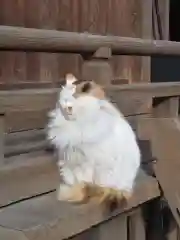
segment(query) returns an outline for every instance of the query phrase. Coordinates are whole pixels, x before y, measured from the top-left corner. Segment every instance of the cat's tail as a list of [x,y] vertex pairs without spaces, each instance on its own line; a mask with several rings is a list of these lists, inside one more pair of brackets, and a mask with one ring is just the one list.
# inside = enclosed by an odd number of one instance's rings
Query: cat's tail
[[127,202],[131,196],[131,195],[132,194],[127,191],[122,190],[122,191],[112,188],[107,187],[103,187],[95,184],[86,183],[84,186],[84,192],[86,197],[84,198],[91,200],[92,200],[96,203],[102,205],[103,203],[103,205],[111,207],[111,206],[115,206],[115,207],[123,204]]

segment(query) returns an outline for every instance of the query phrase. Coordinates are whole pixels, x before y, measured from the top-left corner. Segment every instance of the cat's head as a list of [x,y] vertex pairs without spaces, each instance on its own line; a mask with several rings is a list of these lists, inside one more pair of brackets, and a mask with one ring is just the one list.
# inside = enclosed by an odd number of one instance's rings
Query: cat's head
[[78,80],[75,76],[71,74],[67,74],[64,82],[62,83],[61,88],[59,99],[59,103],[63,110],[69,115],[77,115],[81,116],[86,115],[90,115],[94,113],[100,106],[99,104],[101,100],[105,98],[105,93],[102,87],[93,81],[82,80]]

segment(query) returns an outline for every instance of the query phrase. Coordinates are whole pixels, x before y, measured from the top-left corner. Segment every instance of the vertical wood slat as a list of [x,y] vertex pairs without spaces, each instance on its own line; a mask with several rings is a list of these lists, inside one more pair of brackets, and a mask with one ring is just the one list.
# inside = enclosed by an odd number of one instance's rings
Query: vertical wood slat
[[[164,19],[163,22],[164,30],[163,28],[164,39],[169,40],[169,20],[170,4],[170,0],[164,0],[166,1],[162,1],[164,2],[163,11],[162,9]],[[162,4],[162,2],[160,3]]]
[[[152,1],[154,0],[146,0],[148,1],[141,0],[141,14],[142,12],[141,21],[142,28],[141,37],[145,39],[152,39]],[[144,56],[146,57],[141,57],[141,68],[140,81],[143,82],[151,82],[151,57],[150,57]],[[146,104],[147,106],[147,110],[152,104],[152,100],[148,100]]]
[[[160,15],[158,16],[157,15],[155,4],[154,3],[153,6],[153,30],[155,39],[164,40],[168,40],[169,38],[169,18],[170,4],[170,0],[166,0],[162,1],[158,0],[157,2],[158,6],[158,14]],[[158,26],[159,24],[160,23],[161,26],[160,26],[162,33],[161,31],[161,36],[159,33]],[[158,23],[158,18],[159,17],[160,21]],[[155,3],[155,0],[153,0],[154,2]]]
[[[141,18],[142,26],[142,35],[141,37],[145,39],[152,39],[152,0],[148,0],[148,1],[141,0],[142,14],[142,20]],[[149,57],[142,57],[142,61],[141,76],[141,81],[151,82],[151,58]]]
[[[58,18],[59,12],[59,1],[57,0],[42,0],[39,2],[41,2],[39,10],[39,16],[40,14],[39,22],[40,28],[45,29],[57,29]],[[58,54],[56,53],[41,53],[40,56],[40,79],[38,79],[42,82],[52,82],[58,79],[58,60],[57,58]]]
[[179,240],[179,229],[176,223],[176,222],[173,217],[170,217],[170,225],[168,230],[169,230],[167,234],[166,233],[167,239],[168,240]]
[[[60,30],[70,31],[74,32],[78,32],[80,31],[79,20],[80,16],[79,9],[80,9],[82,4],[84,4],[85,0],[81,3],[81,0],[58,0],[59,15],[58,16],[57,29]],[[80,76],[79,65],[80,59],[81,59],[79,55],[75,54],[58,54],[58,77],[63,78],[67,73],[71,72],[77,76],[78,77]],[[85,12],[84,14],[87,19],[87,16]]]
[[129,226],[128,226],[129,232],[128,236],[129,234],[128,240],[144,240],[146,239],[145,230],[145,225],[141,211],[140,207],[139,209],[137,209],[130,217],[129,215],[129,220],[128,222]]
[[72,240],[128,240],[127,231],[127,216],[124,214],[113,218],[96,226],[91,228],[84,232],[73,237]]
[[[108,8],[106,24],[107,26],[106,34],[122,36],[131,37],[141,37],[141,0],[118,1],[111,0],[104,8]],[[130,83],[136,81],[138,82],[140,78],[140,70],[141,66],[140,57],[136,56],[114,56],[112,59],[112,64],[113,70],[115,74],[115,78],[124,79],[128,79]]]
[[[114,218],[105,223],[100,225],[98,231],[98,240],[128,240],[127,235],[127,216],[125,215],[121,215],[119,216]],[[142,239],[137,239],[140,240]]]
[[[39,13],[41,5],[41,0],[34,0],[28,1],[26,0],[25,3],[25,26],[28,28],[40,28],[40,15]],[[33,82],[31,81],[35,82],[39,81],[40,77],[40,59],[41,53],[29,52],[27,52],[26,67],[26,81]]]
[[[26,77],[26,53],[20,52],[3,52],[3,50],[0,54],[0,82],[4,83],[5,82],[10,84],[13,82],[24,81]],[[0,20],[0,24],[4,25],[17,26],[24,26],[24,0],[15,0],[11,1],[1,0],[0,5],[0,13],[1,17]]]

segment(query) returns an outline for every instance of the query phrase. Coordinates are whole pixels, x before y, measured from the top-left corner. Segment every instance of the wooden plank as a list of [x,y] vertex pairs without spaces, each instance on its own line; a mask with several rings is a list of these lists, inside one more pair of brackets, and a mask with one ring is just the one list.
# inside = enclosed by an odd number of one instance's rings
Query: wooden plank
[[34,142],[30,142],[27,144],[22,143],[18,144],[14,145],[16,146],[10,145],[12,146],[6,146],[4,149],[4,153],[5,157],[8,157],[20,154],[28,153],[34,151],[39,151],[47,149],[49,146],[49,142],[45,139],[42,140]]
[[[33,151],[37,151],[44,150],[53,149],[50,143],[46,138],[46,130],[44,129],[37,129],[37,127],[39,123],[39,121],[33,123],[35,129],[26,131],[14,132],[8,133],[10,134],[5,134],[4,147],[4,153],[5,157],[26,153]],[[147,127],[142,124],[141,124],[141,120],[148,117],[150,115],[146,114],[139,114],[141,115],[126,117],[127,121],[129,122],[133,129],[136,133],[138,138],[140,136],[137,130],[141,127],[139,125],[142,125],[141,130],[142,131]],[[144,162],[148,161],[152,158],[150,149],[150,145],[148,139],[148,134],[147,136],[146,141],[139,141],[139,145],[140,145],[142,152],[142,161]],[[36,115],[40,117],[36,119],[42,120],[43,125],[38,126],[44,128],[47,122],[41,115]],[[23,114],[20,114],[21,118],[25,118]],[[16,121],[15,116],[13,119],[16,124]],[[26,126],[28,130],[29,125],[30,124],[26,125]]]
[[[5,132],[7,133],[11,133],[16,132],[36,129],[36,130],[45,128],[47,126],[48,120],[47,114],[47,110],[43,110],[45,111],[35,111],[15,112],[11,112],[6,114],[6,117],[5,122],[6,120],[5,128]],[[127,116],[127,118],[134,130],[136,130],[138,126],[138,122],[144,115],[144,117],[148,117],[150,115],[146,114],[142,114],[136,115],[130,114],[133,116]]]
[[89,229],[79,234],[74,237],[72,237],[72,240],[90,240],[94,239],[103,240],[108,240],[110,239],[115,240],[119,239],[123,240],[127,240],[127,214],[122,214],[109,220],[92,227]]
[[125,214],[123,214],[119,216],[113,218],[108,221],[101,224],[97,227],[97,232],[98,234],[96,239],[103,240],[110,240],[108,239],[115,240],[119,239],[123,240],[127,240],[127,215]]
[[36,129],[41,129],[46,127],[48,122],[48,110],[35,111],[31,110],[33,111],[19,111],[9,112],[6,114],[5,121],[5,132],[8,133],[14,132],[21,131]]
[[165,2],[164,0],[164,5],[160,5],[163,6],[163,12],[162,10],[163,14],[163,22],[164,32],[163,30],[164,38],[162,39],[167,39],[168,41],[169,37],[169,24],[170,8],[170,0],[166,0]]
[[[1,210],[0,215],[0,225],[6,229],[17,229],[21,231],[21,235],[24,236],[25,235],[27,239],[48,240],[65,239],[74,236],[91,227],[96,225],[105,220],[111,219],[112,216],[105,215],[100,207],[95,205],[91,203],[83,205],[75,206],[65,203],[59,203],[56,199],[55,193],[49,194],[43,196],[30,199],[8,207]],[[158,184],[154,178],[147,176],[142,171],[137,180],[135,190],[133,197],[126,208],[120,209],[112,214],[117,217],[119,214],[132,208],[144,202],[156,197],[160,195]],[[0,237],[2,236],[0,231]]]
[[[148,0],[148,1],[141,0],[141,4],[142,18],[141,22],[142,26],[142,38],[147,39],[152,39],[152,0]],[[142,57],[141,68],[141,82],[150,82],[151,80],[151,58],[149,57]]]
[[[22,145],[21,154],[17,156],[5,158],[4,165],[0,172],[0,189],[2,194],[3,194],[0,200],[0,206],[7,204],[12,201],[18,200],[25,197],[29,197],[35,194],[39,194],[56,188],[54,179],[58,178],[58,169],[56,165],[56,157],[46,152],[31,152],[28,154],[22,154],[26,149],[30,146],[27,144]],[[139,141],[142,153],[142,162],[143,164],[148,161],[152,160],[149,141]],[[7,139],[6,141],[12,144],[16,141],[20,141],[16,134],[12,134],[12,138]],[[32,140],[36,138],[43,137],[43,132],[38,135],[33,136],[33,133],[29,133]],[[18,134],[22,135],[22,141],[26,141],[28,134],[24,132]],[[18,152],[14,151],[12,155]],[[25,150],[24,149],[25,145]]]
[[[1,52],[0,57],[0,63],[1,71],[0,82],[10,84],[14,82],[23,81],[26,77],[26,53],[22,52]],[[11,2],[12,1],[1,0],[1,6],[0,11],[1,19],[0,24],[2,25],[17,26],[24,26],[24,5],[25,1],[21,0],[15,0]]]
[[[55,105],[55,99],[54,102],[52,101],[52,105],[49,106],[49,109],[39,110],[41,111],[34,111],[32,110],[28,111],[24,110],[20,111],[18,108],[18,111],[11,111],[7,112],[5,120],[5,132],[8,133],[27,130],[44,128],[47,126],[48,120],[48,110],[53,109]],[[135,98],[131,100],[130,98],[123,99],[116,94],[119,104],[117,104],[121,111],[126,115],[133,115],[137,112],[139,113],[143,113],[146,111],[144,102],[141,101]],[[51,99],[48,98],[46,103],[47,103],[44,107],[48,107],[48,103],[50,103]],[[137,124],[135,120],[134,124],[134,126]],[[131,120],[133,123],[133,116]]]
[[[37,89],[52,88],[56,88],[60,87],[61,83],[64,79],[62,78],[58,79],[54,79],[54,81],[52,82],[43,82],[45,81],[38,82],[31,80],[30,79],[32,78],[29,78],[29,81],[24,81],[20,83],[18,82],[9,84],[7,83],[0,84],[0,91],[5,90],[12,90],[29,89]],[[111,84],[114,85],[124,84],[128,84],[128,79],[122,78],[114,78],[113,80],[112,78]]]
[[13,230],[9,230],[4,228],[0,226],[1,238],[5,240],[10,240],[14,239],[23,240],[27,240],[27,239],[24,235],[23,237],[20,231]]
[[[164,83],[142,84],[125,84],[118,86],[111,85],[107,87],[104,87],[108,97],[114,102],[118,104],[119,108],[123,110],[122,111],[126,109],[125,115],[139,113],[147,112],[147,100],[151,100],[152,96],[153,97],[175,96],[180,95],[180,83],[177,82],[173,83]],[[39,111],[48,110],[54,108],[57,98],[58,89],[56,87],[51,89],[35,89],[8,91],[0,91],[0,101],[2,105],[6,112],[23,111]]]
[[[25,26],[28,28],[41,28],[40,21],[40,9],[43,8],[42,1],[40,0],[38,1],[34,0],[30,0],[32,1],[24,1],[25,8],[24,11],[24,18]],[[23,82],[26,81],[30,81],[38,83],[40,79],[40,58],[41,54],[39,53],[30,52],[26,53],[26,79],[23,80]]]
[[[39,13],[39,27],[42,29],[54,29],[58,28],[59,5],[59,0],[49,0],[43,1],[45,0],[39,0],[39,9],[38,7]],[[58,54],[41,53],[40,56],[40,81],[47,81],[52,82],[57,79],[59,78],[59,71]],[[34,5],[36,6],[38,1],[34,1]],[[31,15],[32,17],[33,19],[33,15]]]
[[[31,80],[30,76],[29,78],[28,76],[29,81],[24,81],[20,83],[19,82],[8,84],[9,83],[5,83],[1,84],[0,82],[0,91],[5,90],[12,90],[29,89],[37,89],[42,88],[40,89],[49,88],[56,88],[60,87],[61,80],[62,82],[63,80],[64,79],[59,79],[53,82],[46,82],[42,81],[40,82],[34,81],[34,79]],[[30,72],[32,72],[31,70]],[[28,57],[27,58],[28,60]]]
[[[49,89],[50,90],[38,90],[40,91],[34,90],[21,90],[26,94],[22,94],[22,92],[10,93],[3,96],[2,91],[0,94],[0,100],[4,106],[6,112],[7,120],[7,127],[12,125],[16,130],[16,122],[20,126],[23,131],[24,124],[30,125],[37,120],[38,113],[37,115],[31,115],[30,111],[31,112],[36,111],[40,111],[44,116],[44,118],[47,122],[47,111],[52,110],[55,106],[57,98],[57,92]],[[142,113],[147,113],[147,104],[145,104],[149,99],[149,97],[145,95],[141,97],[136,94],[132,95],[131,97],[127,97],[127,93],[123,93],[119,94],[119,92],[109,91],[108,96],[114,104],[115,102],[118,107],[126,115],[130,115]],[[20,120],[16,120],[13,124],[12,118],[13,114],[17,114],[13,116]],[[22,119],[21,116],[22,112],[24,112],[25,119]],[[26,118],[27,123],[23,122]],[[19,117],[16,112],[20,113]],[[11,98],[9,98],[9,94],[11,94]],[[8,124],[9,121],[12,124]],[[40,118],[38,121],[40,122]],[[11,129],[8,130],[12,131]]]
[[[157,0],[156,2],[156,6],[154,3],[153,9],[154,31],[154,35],[155,39],[166,40],[170,39],[169,38],[169,18],[170,6],[170,2],[169,0],[165,0],[161,2],[162,1]],[[160,32],[158,32],[158,25],[160,25]],[[159,23],[158,21],[158,17],[160,21]]]
[[5,145],[12,145],[21,143],[27,141],[41,141],[42,139],[44,140],[46,136],[46,133],[44,129],[35,129],[33,130],[25,131],[10,133],[12,134],[6,134],[5,141]]
[[145,223],[142,215],[141,208],[139,208],[133,212],[129,217],[129,236],[128,240],[144,240],[146,239],[145,230]]
[[113,54],[133,55],[154,56],[164,55],[172,56],[176,56],[180,55],[180,43],[176,42],[172,42],[163,40],[149,40],[137,38],[133,38],[113,36],[105,36],[93,35],[85,33],[66,32],[53,30],[48,30],[18,27],[0,26],[0,49],[5,51],[9,50],[14,51],[20,51],[49,52],[53,53],[58,52],[81,53],[88,52],[92,53],[102,46],[107,47],[111,46]]
[[153,156],[158,160],[154,167],[155,173],[158,180],[163,191],[164,195],[168,202],[170,208],[176,220],[178,225],[180,226],[179,210],[180,208],[179,198],[180,192],[179,185],[178,183],[180,179],[179,171],[180,167],[179,161],[180,155],[179,151],[180,131],[180,126],[178,118],[164,118],[162,115],[162,118],[152,119],[151,120],[149,127],[151,127],[152,151]]
[[172,215],[169,215],[169,221],[168,232],[166,236],[167,236],[167,240],[179,240],[179,228],[175,220]]
[[51,155],[46,153],[40,152],[35,153],[23,154],[15,157],[5,158],[6,162],[0,171],[0,189],[1,195],[0,202],[0,206],[4,206],[13,202],[26,198],[30,197],[50,191],[55,190],[58,185],[59,179],[59,175],[58,168],[56,165],[56,159]]

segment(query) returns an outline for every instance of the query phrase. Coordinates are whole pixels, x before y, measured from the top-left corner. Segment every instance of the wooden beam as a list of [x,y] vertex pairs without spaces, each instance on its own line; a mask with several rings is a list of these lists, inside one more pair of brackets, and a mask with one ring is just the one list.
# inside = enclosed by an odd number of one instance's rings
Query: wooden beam
[[77,53],[81,54],[86,53],[91,53],[95,52],[98,48],[102,47],[109,47],[112,49],[112,53],[118,55],[142,55],[146,56],[150,55],[152,56],[165,55],[169,55],[180,56],[180,43],[176,42],[165,41],[136,38],[123,37],[113,36],[105,36],[95,35],[84,33],[77,33],[67,32],[52,30],[48,30],[27,28],[17,27],[4,26],[0,26],[0,50],[7,51],[25,51],[48,52],[56,52]]
[[[11,110],[40,110],[47,109],[46,102],[51,96],[55,100],[57,96],[56,95],[60,89],[57,88],[52,88],[48,89],[29,89],[9,91],[0,91],[0,101],[4,111]],[[105,90],[108,94],[112,93],[124,94],[132,94],[128,96],[138,95],[152,97],[165,97],[180,96],[180,82],[163,82],[165,83],[139,84],[123,84],[118,86],[112,85],[104,87]],[[30,109],[24,109],[26,104],[26,107],[31,106]],[[28,101],[31,100],[31,102]]]
[[[115,86],[111,85],[107,87],[104,87],[107,94],[111,101],[116,104],[126,117],[127,116],[139,113],[147,113],[147,100],[148,100],[154,97],[175,97],[180,95],[180,83],[177,82],[173,83],[164,83],[142,84],[124,84],[119,86]],[[26,112],[36,111],[46,112],[55,107],[55,105],[57,98],[58,88],[52,88],[50,89],[32,89],[26,90],[4,91],[0,91],[0,100],[3,110],[6,114],[6,119],[10,118],[7,116],[13,116],[13,113],[17,112],[21,113]],[[152,108],[150,106],[149,110]]]

